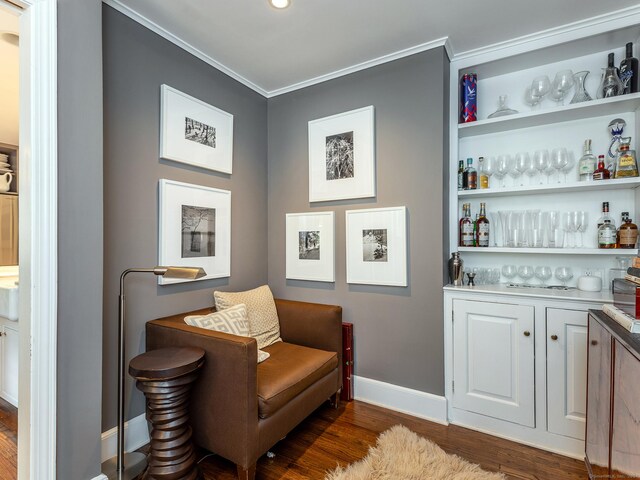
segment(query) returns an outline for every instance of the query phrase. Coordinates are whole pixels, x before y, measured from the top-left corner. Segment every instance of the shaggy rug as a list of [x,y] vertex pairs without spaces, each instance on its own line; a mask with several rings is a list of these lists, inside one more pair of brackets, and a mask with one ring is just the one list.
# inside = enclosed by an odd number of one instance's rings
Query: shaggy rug
[[480,480],[506,480],[502,474],[486,472],[477,465],[468,462],[455,455],[449,455],[433,442],[419,436],[402,425],[397,425],[382,433],[378,438],[376,446],[370,448],[368,455],[361,460],[345,468],[339,467],[326,475],[325,480]]

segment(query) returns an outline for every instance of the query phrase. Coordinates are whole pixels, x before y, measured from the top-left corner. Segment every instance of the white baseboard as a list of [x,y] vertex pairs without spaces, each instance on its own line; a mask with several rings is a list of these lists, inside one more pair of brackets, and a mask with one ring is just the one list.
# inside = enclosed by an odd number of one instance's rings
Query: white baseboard
[[354,399],[372,404],[442,424],[448,425],[447,416],[447,401],[445,397],[424,392],[359,376],[354,376]]
[[96,477],[95,477],[91,480],[108,480],[108,477],[106,475],[102,474],[101,474]]
[[[145,414],[141,414],[125,423],[124,433],[125,441],[125,452],[134,451],[143,446],[149,443],[149,433]],[[103,462],[116,455],[117,447],[117,426],[101,434],[101,461]],[[98,477],[93,480],[99,480],[103,477]]]

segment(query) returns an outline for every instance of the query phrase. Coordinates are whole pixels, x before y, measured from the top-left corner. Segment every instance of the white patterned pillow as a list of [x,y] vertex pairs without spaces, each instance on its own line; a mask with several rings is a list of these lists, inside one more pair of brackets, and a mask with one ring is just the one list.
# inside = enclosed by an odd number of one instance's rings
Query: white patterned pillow
[[[249,323],[246,306],[245,304],[239,304],[230,308],[212,313],[207,315],[198,315],[186,316],[184,319],[185,323],[191,326],[232,334],[249,338],[250,334]],[[261,350],[258,350],[258,364],[270,357],[270,353]]]
[[214,298],[217,310],[223,310],[239,304],[246,304],[249,322],[250,335],[257,340],[258,348],[261,349],[281,340],[280,335],[279,321],[275,303],[271,290],[266,284],[255,289],[242,292],[226,292],[214,291]]

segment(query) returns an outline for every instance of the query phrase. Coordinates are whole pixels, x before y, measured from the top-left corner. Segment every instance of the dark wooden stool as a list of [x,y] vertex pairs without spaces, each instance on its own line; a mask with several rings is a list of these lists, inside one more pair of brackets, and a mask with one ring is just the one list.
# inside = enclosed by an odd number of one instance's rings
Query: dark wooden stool
[[164,348],[143,353],[132,359],[129,365],[129,373],[137,380],[136,387],[144,393],[147,402],[146,417],[151,426],[148,468],[142,478],[148,480],[202,480],[203,476],[196,462],[196,457],[191,439],[192,431],[189,425],[189,397],[191,386],[198,376],[200,367],[204,364],[204,350],[194,347]]

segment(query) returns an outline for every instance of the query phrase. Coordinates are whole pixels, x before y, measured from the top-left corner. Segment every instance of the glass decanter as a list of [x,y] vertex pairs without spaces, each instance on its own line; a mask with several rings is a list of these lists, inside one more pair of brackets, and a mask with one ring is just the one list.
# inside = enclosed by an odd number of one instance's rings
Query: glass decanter
[[593,100],[592,98],[586,90],[585,85],[586,78],[590,72],[588,71],[581,71],[574,74],[574,79],[576,87],[576,90],[570,104],[580,103]]
[[636,159],[635,150],[631,150],[630,147],[631,138],[626,136],[625,138],[621,138],[615,162],[615,171],[614,178],[636,177],[639,176],[638,168]]
[[513,109],[508,108],[506,104],[507,99],[507,95],[500,95],[499,97],[498,104],[499,106],[497,110],[488,116],[488,118],[494,118],[518,113],[518,111]]
[[603,73],[600,85],[598,89],[597,96],[599,99],[617,96],[622,94],[623,90],[623,85],[618,75],[618,69],[613,64],[613,53],[610,53],[608,59],[608,67],[602,69]]

